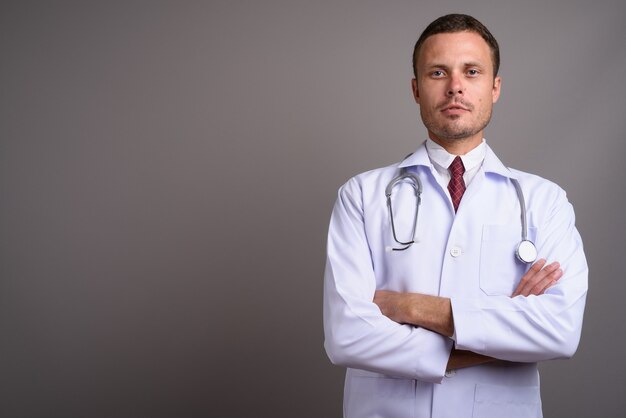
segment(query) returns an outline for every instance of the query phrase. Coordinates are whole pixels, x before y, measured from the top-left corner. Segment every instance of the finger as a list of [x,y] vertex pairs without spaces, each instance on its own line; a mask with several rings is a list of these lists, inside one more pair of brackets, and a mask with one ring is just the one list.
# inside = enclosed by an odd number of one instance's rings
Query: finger
[[546,264],[547,260],[542,258],[542,259],[537,260],[531,267],[526,274],[535,274],[541,270],[545,264]]
[[546,259],[538,259],[522,277],[517,287],[512,295],[512,297],[522,294],[528,283],[537,273],[539,273],[546,263]]
[[540,295],[544,293],[549,288],[555,284],[563,275],[563,270],[559,268],[547,276],[534,287],[531,290],[529,294],[536,295]]
[[526,281],[518,293],[524,296],[528,296],[532,294],[537,294],[535,288],[540,289],[547,287],[550,281],[555,278],[550,276],[559,269],[560,265],[557,261],[546,266],[535,274],[528,277]]
[[[526,296],[531,295],[533,288],[543,281],[552,273],[557,270],[560,266],[558,262],[554,262],[537,271],[537,263],[524,275],[513,296],[521,295]],[[541,266],[545,265],[546,260],[542,260]],[[544,287],[548,284],[545,282]]]
[[532,277],[528,282],[524,288],[522,295],[527,296],[533,294],[538,295],[534,291],[535,288],[543,288],[547,286],[552,279],[551,275],[558,270],[560,266],[558,262],[554,262],[546,266],[539,272]]

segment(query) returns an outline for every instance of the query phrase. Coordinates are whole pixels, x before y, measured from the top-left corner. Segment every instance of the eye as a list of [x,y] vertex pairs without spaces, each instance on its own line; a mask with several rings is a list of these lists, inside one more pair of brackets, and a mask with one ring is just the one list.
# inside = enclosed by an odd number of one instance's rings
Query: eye
[[446,74],[442,71],[440,70],[436,70],[432,72],[431,75],[436,78],[440,78],[444,76]]
[[478,76],[480,74],[479,70],[475,69],[469,69],[467,72],[468,75],[473,77],[474,76]]

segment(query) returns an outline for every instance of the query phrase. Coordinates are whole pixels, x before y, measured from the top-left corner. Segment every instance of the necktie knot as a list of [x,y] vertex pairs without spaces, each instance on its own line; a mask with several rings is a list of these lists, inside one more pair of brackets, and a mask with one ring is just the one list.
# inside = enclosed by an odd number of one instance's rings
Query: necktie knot
[[465,190],[465,183],[463,179],[463,175],[465,171],[465,168],[461,159],[458,155],[448,167],[451,177],[448,187],[454,208],[456,213],[462,197]]
[[450,165],[448,169],[449,169],[452,178],[457,177],[462,177],[465,171],[465,168],[463,164],[462,160],[460,156],[456,156],[455,158]]

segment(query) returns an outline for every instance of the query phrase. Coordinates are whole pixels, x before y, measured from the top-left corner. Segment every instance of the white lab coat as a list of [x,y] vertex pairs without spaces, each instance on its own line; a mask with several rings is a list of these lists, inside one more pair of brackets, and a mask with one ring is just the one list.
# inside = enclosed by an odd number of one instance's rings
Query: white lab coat
[[[423,143],[414,154],[398,164],[364,173],[349,180],[339,191],[329,228],[324,289],[325,348],[332,362],[347,367],[344,400],[344,416],[359,418],[376,417],[449,418],[529,418],[542,416],[537,361],[571,357],[578,346],[587,289],[587,266],[580,237],[574,225],[574,212],[563,191],[557,185],[537,176],[506,168],[488,146],[483,165],[467,189],[455,215],[445,183],[440,185]],[[422,328],[398,324],[383,316],[372,300],[376,289],[423,293],[451,297],[457,348],[477,352],[507,361],[448,371],[446,366],[454,340]],[[389,247],[400,246],[393,240],[384,189],[402,166],[419,174],[423,187],[415,244],[405,251],[388,251]],[[510,178],[518,179],[526,200],[529,238],[535,242],[540,258],[561,262],[564,276],[542,295],[510,298],[511,294],[528,267],[515,258],[515,249],[521,238],[520,204]],[[413,188],[407,181],[396,186],[393,192],[394,215],[399,240],[410,240],[415,204]]]

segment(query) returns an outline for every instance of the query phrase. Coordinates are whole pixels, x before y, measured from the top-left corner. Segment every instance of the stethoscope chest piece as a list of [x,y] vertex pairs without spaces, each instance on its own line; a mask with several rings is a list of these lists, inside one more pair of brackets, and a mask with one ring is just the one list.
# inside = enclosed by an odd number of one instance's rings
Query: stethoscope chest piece
[[535,245],[531,241],[527,240],[522,240],[519,244],[516,251],[516,255],[519,260],[525,263],[529,264],[534,262],[537,258],[537,251]]

